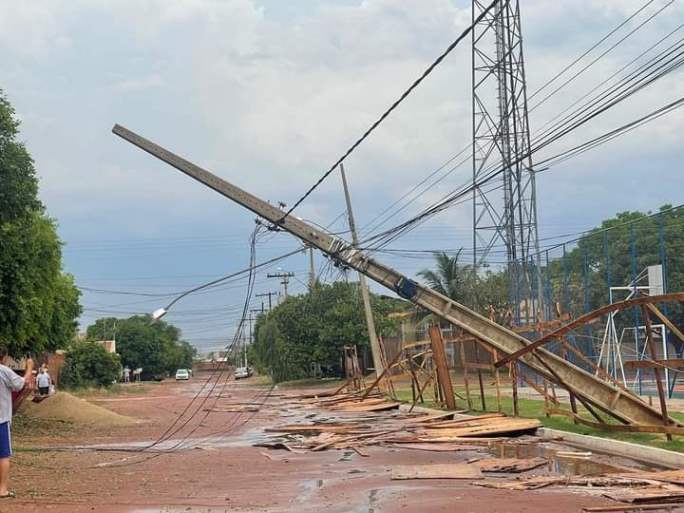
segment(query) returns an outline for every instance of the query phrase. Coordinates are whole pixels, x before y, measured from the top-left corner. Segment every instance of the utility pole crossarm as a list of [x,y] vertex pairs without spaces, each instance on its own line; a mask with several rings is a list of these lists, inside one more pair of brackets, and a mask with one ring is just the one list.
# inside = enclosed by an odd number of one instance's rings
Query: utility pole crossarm
[[[116,125],[112,132],[276,225],[314,246],[344,264],[364,274],[378,283],[394,291],[400,296],[426,309],[467,332],[503,354],[510,354],[528,345],[529,340],[431,289],[416,283],[397,271],[372,259],[340,238],[332,236],[277,208],[121,126]],[[541,347],[533,353],[521,357],[520,361],[554,383],[572,388],[572,392],[602,410],[626,422],[663,426],[661,413],[637,397],[623,393],[620,389],[579,368]]]

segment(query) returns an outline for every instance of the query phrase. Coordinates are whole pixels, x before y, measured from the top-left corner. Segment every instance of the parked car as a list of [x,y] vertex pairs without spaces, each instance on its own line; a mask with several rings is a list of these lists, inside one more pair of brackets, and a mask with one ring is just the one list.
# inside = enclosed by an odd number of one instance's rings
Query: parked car
[[235,379],[242,379],[250,377],[252,374],[252,370],[248,367],[240,367],[235,370]]
[[175,378],[177,380],[189,380],[190,378],[190,374],[187,369],[179,369],[176,371]]

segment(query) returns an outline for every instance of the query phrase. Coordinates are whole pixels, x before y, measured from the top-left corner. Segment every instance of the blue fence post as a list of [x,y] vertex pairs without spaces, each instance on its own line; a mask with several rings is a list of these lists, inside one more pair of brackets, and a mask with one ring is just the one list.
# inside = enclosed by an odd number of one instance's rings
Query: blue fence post
[[[637,294],[637,285],[636,281],[637,275],[637,262],[636,241],[634,231],[634,224],[630,224],[630,248],[631,270],[631,281],[633,288],[632,293],[635,298]],[[633,306],[633,316],[635,335],[635,349],[637,353],[637,359],[641,360],[641,352],[639,337],[639,313],[637,308]],[[641,369],[637,368],[637,373],[639,384],[639,394],[642,394],[643,390],[643,382]]]
[[[590,294],[589,271],[588,255],[585,245],[582,247],[583,291],[583,313],[587,314],[590,310]],[[590,358],[594,359],[595,357],[593,342],[591,335],[591,330],[589,326],[585,325],[584,330],[585,334],[586,346],[589,350],[587,352]]]

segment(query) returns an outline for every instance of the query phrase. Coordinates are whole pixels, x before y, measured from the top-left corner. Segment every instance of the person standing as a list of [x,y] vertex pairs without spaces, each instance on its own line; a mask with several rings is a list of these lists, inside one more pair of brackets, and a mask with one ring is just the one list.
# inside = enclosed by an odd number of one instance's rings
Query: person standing
[[5,365],[8,355],[7,347],[0,347],[0,499],[15,497],[15,493],[8,490],[10,466],[10,458],[12,454],[11,445],[11,434],[10,429],[11,425],[13,408],[12,399],[12,392],[19,392],[26,386],[32,386],[32,373],[34,365],[33,361],[30,357],[26,361],[25,375],[28,376],[26,380],[17,374],[11,369]]
[[37,384],[40,396],[44,396],[49,395],[50,386],[51,382],[51,378],[49,374],[45,368],[41,368],[39,373],[37,376]]

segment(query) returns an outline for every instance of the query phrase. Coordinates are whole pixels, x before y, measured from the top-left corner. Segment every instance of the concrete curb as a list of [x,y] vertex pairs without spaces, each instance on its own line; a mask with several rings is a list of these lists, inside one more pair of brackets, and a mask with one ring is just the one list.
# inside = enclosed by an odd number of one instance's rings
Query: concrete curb
[[[626,458],[654,465],[679,469],[684,467],[684,453],[627,442],[574,433],[543,427],[536,431],[537,436],[545,440],[561,439],[565,443],[581,448]],[[438,414],[449,413],[449,411],[417,406],[413,408],[413,413]],[[410,405],[403,404],[398,409],[408,412]],[[468,415],[456,414],[456,418],[466,418]]]
[[664,449],[646,446],[628,442],[597,437],[595,436],[578,434],[549,428],[538,428],[537,435],[546,440],[561,439],[565,443],[582,448],[627,458],[655,465],[679,469],[684,467],[684,454]]

